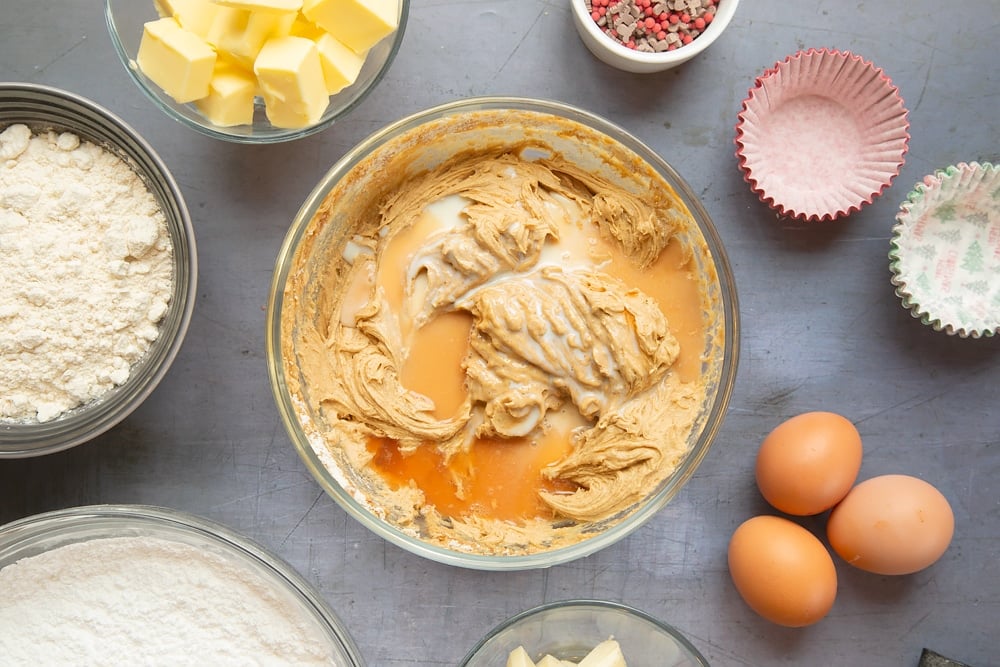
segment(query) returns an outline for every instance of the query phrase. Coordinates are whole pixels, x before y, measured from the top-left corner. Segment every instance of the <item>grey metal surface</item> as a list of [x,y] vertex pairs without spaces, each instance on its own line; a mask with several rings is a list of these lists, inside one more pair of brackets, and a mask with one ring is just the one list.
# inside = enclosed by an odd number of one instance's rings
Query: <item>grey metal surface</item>
[[[221,521],[277,552],[317,586],[343,618],[370,665],[452,665],[495,623],[538,603],[575,596],[625,601],[680,628],[714,665],[916,665],[924,646],[976,667],[1000,664],[1000,339],[962,340],[929,330],[904,312],[889,283],[886,253],[893,217],[906,192],[928,172],[959,161],[1000,161],[1000,90],[996,46],[1000,13],[994,0],[856,2],[744,0],[726,35],[699,58],[661,75],[625,75],[592,58],[575,34],[565,1],[520,0],[468,2],[415,0],[400,55],[384,82],[346,119],[318,136],[283,145],[251,147],[209,140],[164,117],[139,93],[115,59],[97,0],[3,0],[0,10],[0,80],[46,83],[83,94],[118,113],[157,148],[181,185],[195,222],[200,258],[198,301],[186,343],[168,376],[144,405],[110,433],[71,451],[30,460],[0,461],[0,523],[55,508],[104,502],[164,505]],[[644,527],[619,544],[580,561],[542,571],[491,573],[453,569],[415,557],[373,536],[339,509],[307,474],[283,431],[270,393],[264,361],[264,309],[273,262],[287,226],[304,198],[331,164],[366,135],[403,115],[459,97],[487,94],[545,97],[579,105],[627,128],[673,163],[701,197],[719,228],[737,276],[743,319],[742,357],[736,392],[720,437],[681,495]],[[752,465],[758,443],[779,421],[809,408],[839,411],[858,424],[866,449],[862,478],[895,471],[919,476],[937,485],[951,501],[957,518],[954,543],[941,561],[925,572],[898,578],[869,575],[838,562],[840,593],[831,615],[810,629],[781,629],[755,616],[739,599],[726,571],[726,543],[738,523],[767,509],[753,484]],[[802,47],[849,49],[880,65],[899,87],[910,112],[911,147],[901,175],[877,202],[843,222],[803,226],[783,223],[758,202],[741,179],[733,154],[733,126],[742,99],[760,71]]]

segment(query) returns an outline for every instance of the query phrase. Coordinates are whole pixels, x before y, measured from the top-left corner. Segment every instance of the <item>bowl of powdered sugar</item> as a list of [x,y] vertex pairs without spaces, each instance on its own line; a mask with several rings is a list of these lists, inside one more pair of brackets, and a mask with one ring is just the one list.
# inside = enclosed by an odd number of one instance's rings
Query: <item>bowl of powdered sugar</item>
[[102,505],[67,509],[26,518],[0,527],[0,628],[0,652],[5,666],[26,666],[45,664],[100,665],[328,665],[346,667],[365,664],[343,625],[321,596],[289,565],[246,538],[222,526],[197,517],[162,508]]
[[153,391],[175,358],[186,332],[194,303],[197,268],[193,226],[178,186],[158,155],[137,133],[109,111],[78,95],[46,86],[18,83],[0,84],[0,283],[0,416],[0,458],[28,457],[63,450],[91,439],[122,421]]

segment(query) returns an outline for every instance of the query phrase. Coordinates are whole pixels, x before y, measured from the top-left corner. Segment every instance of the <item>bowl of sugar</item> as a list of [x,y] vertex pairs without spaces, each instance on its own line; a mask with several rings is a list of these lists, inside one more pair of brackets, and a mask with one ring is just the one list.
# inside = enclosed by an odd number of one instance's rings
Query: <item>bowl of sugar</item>
[[193,226],[179,187],[158,154],[138,133],[110,111],[73,92],[29,83],[4,83],[0,85],[0,178],[0,245],[3,249],[0,300],[0,459],[36,456],[68,449],[99,436],[126,418],[150,395],[168,371],[183,342],[193,310],[197,277],[197,260]]
[[170,509],[133,505],[101,505],[71,508],[24,518],[0,527],[0,588],[5,592],[0,607],[0,627],[17,628],[17,632],[0,632],[0,653],[12,664],[192,664],[285,664],[353,667],[365,664],[346,629],[318,592],[285,562],[242,535],[216,523]]

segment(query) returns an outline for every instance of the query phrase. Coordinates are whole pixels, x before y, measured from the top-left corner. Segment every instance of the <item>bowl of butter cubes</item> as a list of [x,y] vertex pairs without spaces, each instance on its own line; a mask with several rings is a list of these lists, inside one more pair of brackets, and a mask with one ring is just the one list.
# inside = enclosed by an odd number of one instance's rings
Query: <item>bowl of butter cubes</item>
[[106,0],[105,15],[111,40],[125,68],[140,90],[167,115],[204,135],[237,143],[276,143],[301,138],[323,130],[356,107],[386,74],[400,46],[409,10],[409,0]]
[[463,660],[461,667],[599,667],[708,667],[708,661],[677,629],[640,610],[619,602],[600,600],[575,599],[545,603],[517,614],[498,625],[477,644]]

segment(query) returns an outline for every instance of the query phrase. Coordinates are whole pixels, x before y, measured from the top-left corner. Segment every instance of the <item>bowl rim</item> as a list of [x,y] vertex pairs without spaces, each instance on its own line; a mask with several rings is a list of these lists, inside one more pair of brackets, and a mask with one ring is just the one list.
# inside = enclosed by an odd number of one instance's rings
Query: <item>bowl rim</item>
[[399,17],[397,29],[392,36],[392,42],[386,58],[368,85],[359,91],[356,97],[338,111],[305,128],[271,128],[267,135],[235,134],[225,127],[213,125],[206,120],[201,122],[178,112],[155,93],[140,74],[137,66],[133,67],[134,60],[128,53],[117,29],[112,6],[114,0],[104,0],[105,24],[114,50],[132,82],[155,107],[177,122],[206,136],[219,140],[240,144],[255,144],[260,145],[280,143],[308,137],[326,129],[350,113],[365,100],[387,74],[402,44],[408,19],[411,0],[399,0]]
[[[124,161],[146,182],[142,161],[152,172],[149,176],[161,180],[166,200],[161,201],[150,184],[145,183],[168,219],[168,209],[172,209],[176,219],[178,235],[173,244],[174,262],[173,283],[179,282],[177,267],[185,263],[188,277],[186,289],[171,295],[181,297],[183,301],[172,338],[155,368],[134,393],[127,393],[120,402],[109,403],[105,400],[127,385],[117,386],[93,403],[94,411],[85,404],[50,422],[0,422],[0,460],[33,457],[64,451],[100,436],[119,424],[135,411],[153,392],[170,370],[186,338],[196,302],[198,278],[198,257],[195,230],[183,193],[169,168],[150,143],[118,115],[94,101],[79,94],[50,85],[22,82],[0,82],[0,97],[10,93],[21,94],[45,104],[53,104],[73,115],[90,114],[104,124],[100,131],[122,134],[127,142],[113,141],[117,156]],[[95,132],[62,125],[63,129],[71,131],[99,144],[106,142],[87,135]],[[42,446],[18,445],[27,441],[47,443]],[[150,354],[155,348],[158,338],[145,355]],[[134,158],[130,146],[142,160]],[[64,436],[75,431],[80,431],[70,438]],[[60,122],[50,121],[54,127],[60,127]],[[136,369],[133,365],[131,378]]]
[[[448,102],[405,116],[368,136],[345,154],[322,177],[297,212],[278,251],[266,308],[265,351],[272,393],[287,434],[314,479],[339,506],[366,528],[404,550],[443,564],[478,570],[507,571],[546,568],[590,555],[628,536],[648,521],[678,493],[703,460],[722,425],[735,384],[740,344],[739,306],[735,282],[729,260],[713,221],[692,189],[664,159],[626,130],[602,117],[566,103],[536,98],[496,96],[466,98]],[[584,540],[560,548],[529,554],[505,556],[485,555],[444,548],[411,535],[375,515],[333,480],[302,430],[283,375],[281,325],[285,285],[292,268],[292,259],[299,243],[309,229],[314,215],[333,185],[372,151],[393,138],[425,123],[453,115],[479,111],[497,111],[511,108],[552,115],[582,123],[609,136],[647,162],[679,193],[692,214],[702,234],[714,262],[719,281],[724,350],[717,390],[707,409],[707,416],[696,444],[657,494],[636,505],[627,518]]]
[[99,504],[72,507],[40,513],[12,521],[0,526],[0,557],[7,549],[28,544],[42,537],[57,534],[70,527],[91,524],[120,523],[127,527],[138,523],[165,529],[169,533],[191,535],[220,546],[226,551],[263,567],[273,582],[289,586],[298,596],[305,610],[329,630],[330,640],[339,642],[341,648],[356,667],[364,667],[363,657],[344,624],[319,591],[285,560],[256,541],[218,522],[179,510],[160,506],[137,504]]
[[622,602],[588,598],[576,598],[543,603],[520,612],[506,619],[492,628],[466,655],[460,663],[461,667],[466,667],[484,647],[501,633],[523,621],[538,615],[561,609],[596,609],[602,612],[607,611],[620,612],[639,619],[655,626],[662,630],[681,646],[701,667],[709,667],[707,660],[693,644],[674,626],[659,619],[644,611]]
[[592,39],[614,57],[644,65],[660,65],[679,64],[688,60],[704,51],[721,36],[735,15],[740,0],[720,0],[721,11],[717,12],[713,21],[701,34],[690,43],[674,50],[655,53],[644,52],[631,49],[617,42],[604,33],[586,11],[583,0],[571,0],[570,5],[579,25],[585,30]]

